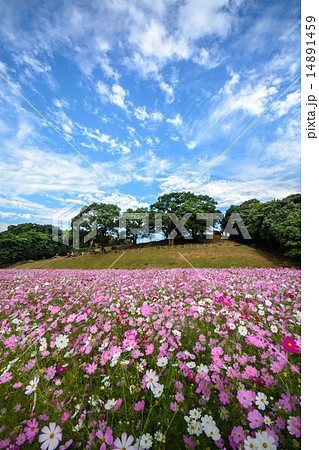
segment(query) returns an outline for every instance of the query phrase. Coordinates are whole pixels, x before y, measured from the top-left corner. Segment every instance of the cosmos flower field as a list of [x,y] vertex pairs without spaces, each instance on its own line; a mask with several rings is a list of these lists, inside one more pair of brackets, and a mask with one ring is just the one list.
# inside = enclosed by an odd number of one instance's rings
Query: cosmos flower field
[[300,419],[300,271],[293,269],[231,269],[110,270],[1,270],[0,275],[0,449],[33,448],[47,450],[71,448],[136,450],[141,449],[290,449],[300,447],[301,424]]

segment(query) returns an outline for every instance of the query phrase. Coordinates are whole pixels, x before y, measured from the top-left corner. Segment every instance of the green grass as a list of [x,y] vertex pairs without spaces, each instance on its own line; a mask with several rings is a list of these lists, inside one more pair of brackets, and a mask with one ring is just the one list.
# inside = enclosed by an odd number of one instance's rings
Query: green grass
[[106,269],[110,267],[116,269],[135,269],[158,268],[186,268],[192,266],[198,268],[221,268],[238,267],[261,268],[273,268],[287,266],[297,266],[292,261],[278,254],[254,249],[248,246],[235,244],[232,242],[220,241],[209,248],[202,245],[190,247],[189,245],[185,247],[181,246],[165,249],[152,249],[144,248],[137,251],[121,250],[118,252],[110,252],[105,254],[85,255],[73,258],[62,258],[56,259],[35,261],[31,263],[17,263],[10,268],[29,269]]

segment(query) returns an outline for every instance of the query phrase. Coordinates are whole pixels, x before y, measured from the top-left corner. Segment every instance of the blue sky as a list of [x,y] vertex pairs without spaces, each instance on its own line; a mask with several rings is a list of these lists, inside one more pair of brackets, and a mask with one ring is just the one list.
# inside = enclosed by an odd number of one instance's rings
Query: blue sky
[[[204,0],[148,0],[32,1],[0,2],[0,120],[1,158],[0,231],[9,225],[26,222],[51,223],[58,210],[70,215],[79,206],[93,202],[116,203],[124,210],[129,207],[148,206],[164,193],[185,190],[214,197],[223,212],[231,205],[254,197],[264,201],[300,192],[300,47],[300,2],[293,0],[282,1]],[[257,120],[273,104],[271,108]]]

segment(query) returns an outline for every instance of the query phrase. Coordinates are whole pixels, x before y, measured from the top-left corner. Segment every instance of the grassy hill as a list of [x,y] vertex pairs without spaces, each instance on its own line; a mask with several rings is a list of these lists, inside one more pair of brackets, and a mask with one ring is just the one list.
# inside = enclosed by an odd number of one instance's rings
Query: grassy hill
[[85,255],[74,257],[62,257],[54,259],[15,264],[10,268],[27,269],[105,269],[109,268],[118,269],[140,269],[160,267],[165,268],[184,268],[188,267],[203,268],[221,268],[238,267],[261,268],[273,267],[271,268],[297,266],[294,262],[276,253],[252,248],[248,246],[237,244],[233,242],[214,238],[214,242],[209,244],[196,244],[157,249],[153,247],[143,247],[120,249],[103,254]]

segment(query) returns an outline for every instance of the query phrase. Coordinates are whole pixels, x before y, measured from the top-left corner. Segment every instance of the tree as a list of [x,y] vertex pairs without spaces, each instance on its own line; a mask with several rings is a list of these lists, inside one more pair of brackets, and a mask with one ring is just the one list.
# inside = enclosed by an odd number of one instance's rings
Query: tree
[[[138,237],[149,237],[149,220],[147,222],[144,230],[143,223],[143,216],[147,215],[149,219],[148,208],[144,207],[134,209],[130,208],[126,210],[123,216],[128,215],[136,215],[136,217],[128,218],[126,220],[126,238],[131,241],[132,241],[133,245],[137,245],[136,244]],[[131,231],[135,229],[138,230],[137,234]]]
[[67,251],[67,247],[62,243],[53,241],[52,236],[52,225],[42,225],[30,223],[24,223],[26,224],[10,225],[6,231],[0,233],[0,265],[7,265],[15,263],[15,262],[33,259],[33,260],[52,257],[57,254],[62,255],[66,255]]
[[261,245],[267,248],[281,252],[286,256],[299,260],[301,255],[301,194],[293,194],[281,200],[272,200],[261,204],[259,200],[253,199],[236,206],[232,205],[227,211],[223,222],[226,222],[232,212],[237,212],[240,214],[249,233],[256,244]]
[[[196,218],[198,213],[213,213],[217,212],[216,207],[217,203],[212,198],[207,195],[199,195],[189,192],[174,192],[172,193],[163,195],[158,198],[157,202],[151,205],[151,211],[162,213],[162,231],[167,239],[174,229],[175,231],[176,225],[169,214],[175,214],[176,218],[180,221],[187,212],[190,216],[185,223],[184,226],[187,231],[188,236],[184,234],[183,237],[189,237],[196,239],[204,236],[206,229],[206,224],[204,220]],[[182,236],[182,233],[176,228],[176,232],[178,236]]]
[[[94,238],[95,242],[99,245],[102,253],[104,253],[105,249],[112,237],[117,237],[118,229],[118,223],[120,212],[120,208],[115,204],[93,203],[88,206],[83,208],[77,216],[72,219],[72,224],[77,226],[85,230],[86,234],[95,230],[96,234]],[[83,222],[79,224],[79,219],[83,218]]]
[[255,206],[260,204],[260,201],[257,199],[251,199],[246,201],[239,205],[231,205],[226,212],[223,219],[222,220],[221,225],[223,229],[225,228],[230,218],[231,214],[236,213],[240,214],[240,216],[245,226],[246,226],[246,222],[250,212]]

